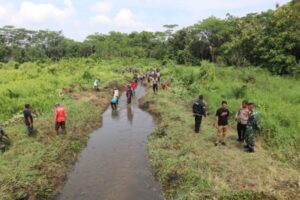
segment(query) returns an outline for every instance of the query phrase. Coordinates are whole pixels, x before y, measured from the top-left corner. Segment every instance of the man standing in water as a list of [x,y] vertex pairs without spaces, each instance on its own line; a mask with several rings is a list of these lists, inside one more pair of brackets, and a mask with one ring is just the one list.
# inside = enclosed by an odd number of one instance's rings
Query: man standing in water
[[117,99],[117,105],[119,101],[119,91],[117,87],[114,87],[113,92],[113,97],[116,97]]
[[192,109],[193,109],[193,113],[195,118],[195,133],[199,133],[200,132],[200,128],[202,120],[202,116],[206,117],[206,108],[203,98],[204,100],[203,95],[200,95],[198,100],[194,103]]
[[127,87],[126,94],[127,100],[127,104],[131,104],[131,100],[133,95],[133,93],[131,89],[131,87],[129,84]]
[[248,149],[248,152],[255,152],[254,148],[255,146],[255,136],[256,132],[260,130],[259,118],[259,114],[255,109],[254,103],[248,103],[249,115],[248,124],[247,122],[246,139],[246,143],[245,148]]
[[230,115],[228,108],[227,110],[228,105],[226,101],[222,101],[222,107],[217,110],[216,115],[216,122],[217,134],[215,146],[217,146],[221,143],[222,145],[226,145],[226,137],[228,126],[228,121],[229,113]]
[[118,101],[117,97],[113,96],[112,100],[111,101],[111,107],[113,111],[117,110],[117,101]]
[[30,106],[29,104],[25,104],[25,107],[23,113],[24,117],[24,121],[27,131],[27,132],[30,137],[33,133],[33,118],[31,113]]
[[245,138],[246,131],[249,114],[248,107],[248,101],[246,100],[244,100],[241,107],[237,113],[235,117],[235,118],[237,122],[237,126],[238,138],[237,140],[240,142],[244,142]]
[[65,126],[66,114],[65,109],[58,103],[56,103],[55,108],[55,129],[57,134],[59,133],[59,129],[60,127],[65,134],[66,131],[66,124]]

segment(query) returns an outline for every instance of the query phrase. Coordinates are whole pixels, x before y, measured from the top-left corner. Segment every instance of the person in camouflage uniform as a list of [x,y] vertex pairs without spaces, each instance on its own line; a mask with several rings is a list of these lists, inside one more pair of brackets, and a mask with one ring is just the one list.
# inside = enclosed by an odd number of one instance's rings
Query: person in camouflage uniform
[[246,136],[246,143],[245,148],[247,148],[249,152],[254,152],[255,142],[255,136],[256,132],[260,130],[259,121],[259,114],[255,109],[255,107],[253,103],[248,103],[248,107],[249,111],[250,112],[248,121],[247,125]]

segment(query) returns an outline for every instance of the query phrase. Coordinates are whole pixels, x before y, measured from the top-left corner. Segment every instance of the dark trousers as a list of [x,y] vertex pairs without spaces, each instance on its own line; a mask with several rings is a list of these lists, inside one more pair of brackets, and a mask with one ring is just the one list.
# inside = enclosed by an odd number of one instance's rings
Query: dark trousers
[[127,104],[131,104],[131,97],[127,97]]
[[248,126],[240,123],[237,124],[238,139],[238,140],[242,141],[245,140],[245,136],[247,127]]
[[153,91],[155,94],[158,90],[158,84],[153,84]]
[[117,103],[112,103],[111,101],[111,106],[112,110],[117,110]]
[[200,128],[202,120],[202,116],[195,116],[195,133],[199,133],[200,132]]

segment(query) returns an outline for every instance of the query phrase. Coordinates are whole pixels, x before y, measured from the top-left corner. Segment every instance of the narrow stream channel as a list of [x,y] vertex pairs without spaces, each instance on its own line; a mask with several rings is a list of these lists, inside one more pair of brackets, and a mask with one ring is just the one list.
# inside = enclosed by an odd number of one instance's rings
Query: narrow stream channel
[[147,137],[153,130],[155,126],[153,118],[150,114],[142,110],[138,106],[138,99],[145,95],[145,89],[139,86],[136,91],[136,95],[131,106],[127,106],[125,94],[124,93],[120,99],[118,112],[113,113],[109,107],[103,115],[103,126],[92,133],[88,142],[87,146],[80,156],[74,168],[68,176],[68,180],[60,194],[56,199],[59,200],[159,200],[163,199],[160,194],[160,185],[154,179],[152,175],[148,160],[146,147]]

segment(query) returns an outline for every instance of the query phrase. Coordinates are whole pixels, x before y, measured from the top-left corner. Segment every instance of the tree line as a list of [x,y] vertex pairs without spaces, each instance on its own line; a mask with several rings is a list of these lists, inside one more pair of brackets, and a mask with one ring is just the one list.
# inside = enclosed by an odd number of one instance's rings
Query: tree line
[[203,20],[191,26],[177,30],[177,25],[173,24],[164,26],[166,30],[159,32],[133,32],[128,34],[117,32],[111,32],[108,34],[97,33],[90,35],[82,42],[75,41],[64,37],[61,31],[40,30],[38,31],[28,30],[11,26],[5,26],[0,29],[0,62],[6,62],[13,60],[21,63],[31,61],[52,59],[51,60],[57,61],[63,58],[82,57],[94,57],[106,59],[112,59],[118,57],[154,58],[164,61],[171,59],[176,61],[179,64],[199,64],[201,60],[208,60],[226,65],[233,65],[241,67],[248,66],[257,66],[265,68],[276,74],[282,75],[289,74],[300,74],[300,1],[294,0],[285,5],[279,6],[274,10],[270,10],[260,13],[251,13],[243,17],[236,17],[229,14],[225,19],[220,19],[213,16]]

